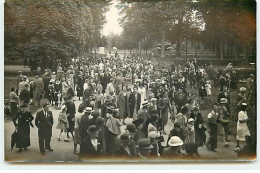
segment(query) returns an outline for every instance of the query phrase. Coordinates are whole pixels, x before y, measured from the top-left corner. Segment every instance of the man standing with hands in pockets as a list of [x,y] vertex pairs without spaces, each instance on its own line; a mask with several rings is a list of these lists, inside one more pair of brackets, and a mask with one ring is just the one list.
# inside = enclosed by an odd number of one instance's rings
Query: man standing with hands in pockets
[[54,151],[53,150],[50,146],[51,139],[52,135],[53,117],[52,113],[53,112],[49,111],[49,105],[50,104],[47,103],[43,104],[43,109],[37,112],[35,120],[35,124],[38,128],[39,144],[41,154],[44,155],[45,153],[45,149],[50,151]]

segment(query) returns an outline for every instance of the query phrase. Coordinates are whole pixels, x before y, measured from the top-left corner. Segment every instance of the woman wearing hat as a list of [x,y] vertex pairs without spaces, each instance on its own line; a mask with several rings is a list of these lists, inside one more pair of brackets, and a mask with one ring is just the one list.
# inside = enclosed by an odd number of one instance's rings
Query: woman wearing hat
[[202,115],[199,111],[199,108],[198,107],[194,107],[190,115],[191,116],[189,117],[194,119],[195,138],[195,140],[198,146],[201,147],[202,147],[206,140],[206,136],[205,131],[206,130],[204,126],[204,121]]
[[119,110],[119,115],[120,119],[124,120],[123,121],[123,124],[125,124],[125,117],[126,119],[128,115],[127,114],[127,95],[126,86],[123,86],[123,88],[121,92],[120,92],[118,96],[117,103]]
[[[158,132],[158,118],[159,118],[157,114],[155,113],[153,113],[149,119],[148,118],[146,125],[147,123],[147,131],[145,133],[146,136],[148,136],[149,132],[154,131]],[[159,128],[160,130],[160,127]]]
[[119,116],[119,111],[117,109],[113,109],[115,110],[112,110],[112,114],[108,114],[107,116],[106,131],[106,144],[107,154],[113,154],[115,149],[115,144],[116,136],[120,134],[121,132],[120,126],[122,126],[122,124],[118,118]]
[[158,106],[159,111],[160,109],[160,114],[162,130],[165,134],[164,130],[164,126],[167,124],[168,120],[168,116],[170,107],[170,103],[168,97],[167,99],[167,94],[166,92],[162,92],[161,94],[161,98],[159,99]]
[[247,125],[248,118],[246,110],[247,106],[247,104],[246,103],[242,103],[241,106],[241,110],[238,114],[237,129],[237,134],[236,138],[237,142],[236,149],[234,150],[239,151],[240,149],[240,141],[244,142],[246,141],[245,138],[246,136],[250,136],[250,132]]
[[63,132],[64,132],[65,135],[64,142],[69,142],[68,138],[67,140],[67,134],[66,136],[67,130],[69,127],[69,125],[66,112],[67,110],[67,108],[64,104],[61,108],[61,112],[59,114],[58,123],[56,128],[61,130],[60,131],[60,132],[57,138],[59,142],[60,141],[61,141],[60,137]]
[[152,151],[151,152],[151,156],[158,157],[162,154],[163,148],[161,144],[158,139],[160,136],[158,132],[156,131],[152,131],[148,133],[148,138],[150,139],[151,143],[151,144],[153,147]]
[[21,152],[23,147],[24,150],[27,150],[27,146],[28,148],[30,145],[30,125],[33,127],[32,123],[31,123],[34,118],[31,114],[31,113],[27,111],[27,105],[21,105],[21,110],[14,116],[12,120],[15,127],[17,131],[18,137],[16,144],[16,148],[19,148],[18,152]]
[[241,87],[240,90],[240,92],[237,97],[237,109],[238,111],[241,107],[242,102],[243,103],[246,103],[247,102],[246,89],[245,87]]
[[65,97],[64,101],[65,99],[65,104],[67,108],[66,112],[69,125],[69,128],[67,130],[67,137],[70,138],[69,135],[70,132],[74,140],[74,133],[73,135],[75,123],[75,116],[76,110],[75,103],[73,102],[71,97],[68,98],[66,99]]
[[96,107],[99,111],[101,114],[101,110],[103,105],[105,101],[104,94],[103,96],[102,90],[102,85],[101,84],[97,86],[101,86],[101,87],[97,87],[97,93],[95,99],[95,105]]
[[10,97],[10,114],[12,119],[16,114],[18,109],[19,96],[17,96],[17,94],[15,92],[15,88],[13,87],[11,88]]
[[177,121],[180,125],[181,126],[182,140],[185,144],[188,142],[188,133],[187,124],[188,120],[187,118],[188,108],[184,106],[183,108],[182,106],[181,112],[177,114],[175,121],[176,123]]
[[83,91],[84,81],[82,75],[80,74],[77,80],[77,85],[76,92],[77,90],[77,95],[80,101],[80,97],[84,96],[83,95]]

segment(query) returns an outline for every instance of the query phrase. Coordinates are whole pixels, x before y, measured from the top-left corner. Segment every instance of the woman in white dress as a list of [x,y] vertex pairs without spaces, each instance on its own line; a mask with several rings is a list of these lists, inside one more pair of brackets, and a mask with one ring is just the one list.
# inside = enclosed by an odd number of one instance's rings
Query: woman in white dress
[[245,137],[248,136],[250,136],[250,134],[247,124],[248,119],[247,112],[245,111],[247,107],[247,104],[246,103],[242,103],[241,107],[241,111],[238,114],[237,130],[237,134],[236,138],[237,142],[236,149],[234,150],[240,150],[240,141],[246,142],[244,141],[246,141]]

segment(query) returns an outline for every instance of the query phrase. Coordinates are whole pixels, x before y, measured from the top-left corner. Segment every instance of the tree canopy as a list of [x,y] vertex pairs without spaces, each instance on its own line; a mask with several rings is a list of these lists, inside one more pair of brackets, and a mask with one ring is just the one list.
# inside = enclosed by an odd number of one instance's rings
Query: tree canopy
[[[53,65],[60,61],[64,67],[74,57],[87,52],[93,40],[105,23],[104,17],[106,6],[109,5],[110,0],[98,0],[100,2],[88,0],[84,1],[80,0],[8,0],[5,3],[5,58],[9,59],[30,58],[33,65],[33,70],[38,66],[45,68],[55,68]],[[97,3],[101,5],[93,7]]]
[[164,42],[169,41],[177,45],[177,56],[182,56],[180,51],[183,40],[187,39],[191,39],[196,41],[200,40],[207,43],[216,43],[217,51],[220,52],[222,42],[228,42],[228,45],[235,41],[238,46],[247,47],[248,45],[255,46],[256,38],[256,4],[254,0],[172,0],[121,0],[120,8],[122,16],[121,23],[124,29],[124,33],[128,35],[134,40],[139,40],[145,37],[151,38],[154,42],[155,46],[157,46],[157,42],[161,40],[161,45]]

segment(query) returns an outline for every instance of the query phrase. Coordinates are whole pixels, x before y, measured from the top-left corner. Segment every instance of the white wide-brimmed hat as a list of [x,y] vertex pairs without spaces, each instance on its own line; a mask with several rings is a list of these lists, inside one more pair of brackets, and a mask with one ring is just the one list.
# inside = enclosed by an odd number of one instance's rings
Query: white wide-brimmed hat
[[183,145],[183,141],[177,136],[172,136],[168,143],[169,146],[182,146]]

